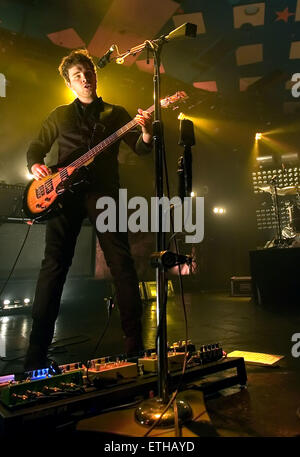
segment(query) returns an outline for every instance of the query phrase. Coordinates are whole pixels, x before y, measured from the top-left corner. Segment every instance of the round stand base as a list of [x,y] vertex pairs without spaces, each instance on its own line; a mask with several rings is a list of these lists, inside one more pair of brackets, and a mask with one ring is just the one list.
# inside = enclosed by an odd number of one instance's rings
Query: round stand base
[[[143,401],[135,411],[135,418],[139,424],[146,426],[151,426],[160,416],[166,407],[161,398],[157,397]],[[179,425],[187,421],[192,419],[193,413],[191,408],[189,404],[182,400],[175,400],[177,405],[178,417]],[[175,419],[174,408],[173,403],[164,414],[161,419],[157,427],[171,427],[175,425]]]

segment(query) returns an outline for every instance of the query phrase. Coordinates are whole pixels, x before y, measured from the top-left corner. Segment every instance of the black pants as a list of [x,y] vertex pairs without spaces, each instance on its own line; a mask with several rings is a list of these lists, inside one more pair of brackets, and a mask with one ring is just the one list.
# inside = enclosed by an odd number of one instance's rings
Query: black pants
[[[86,192],[82,194],[65,194],[63,210],[61,214],[47,221],[46,230],[46,242],[45,253],[38,279],[32,313],[33,323],[30,339],[29,351],[37,351],[46,355],[48,347],[52,341],[55,323],[59,310],[61,297],[68,270],[72,262],[77,238],[80,231],[83,219],[87,216],[96,228],[96,219],[100,211],[96,209],[96,201],[102,194],[95,192]],[[114,280],[118,305],[121,319],[121,323],[126,339],[125,351],[130,352],[142,349],[142,330],[141,326],[142,306],[138,286],[138,280],[129,246],[127,233],[113,233],[109,232],[101,233],[97,232],[97,236]]]

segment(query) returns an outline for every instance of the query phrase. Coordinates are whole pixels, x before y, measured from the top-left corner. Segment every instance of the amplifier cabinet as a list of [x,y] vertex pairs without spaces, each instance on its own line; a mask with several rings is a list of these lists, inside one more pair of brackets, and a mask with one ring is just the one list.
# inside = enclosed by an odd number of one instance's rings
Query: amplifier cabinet
[[25,190],[25,186],[19,185],[13,185],[4,183],[0,183],[0,216],[5,217],[11,217],[20,218],[24,217],[22,210],[23,202],[23,195]]
[[[14,271],[13,279],[34,279],[37,277],[44,254],[45,244],[45,224],[35,224],[31,227],[30,232],[20,257]],[[24,223],[4,223],[0,225],[0,256],[1,260],[0,267],[0,280],[6,280],[23,242],[28,229],[28,225]],[[92,225],[83,225],[77,241],[73,261],[69,273],[69,277],[89,277],[94,276],[95,252],[95,233]]]
[[252,285],[253,297],[258,304],[265,305],[278,305],[282,306],[296,305],[300,305],[300,248],[271,248],[269,249],[263,249],[254,251],[250,251],[250,267],[252,279]]

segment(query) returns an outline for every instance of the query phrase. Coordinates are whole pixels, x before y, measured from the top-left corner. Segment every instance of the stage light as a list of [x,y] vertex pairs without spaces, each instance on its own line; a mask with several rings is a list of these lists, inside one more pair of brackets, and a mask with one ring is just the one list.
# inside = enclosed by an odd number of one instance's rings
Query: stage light
[[2,310],[8,310],[13,312],[14,309],[28,309],[28,308],[31,304],[31,299],[27,297],[23,299],[13,298],[15,299],[6,299],[1,303],[3,303]]
[[178,116],[178,120],[184,120],[186,118],[184,114],[184,113],[181,112]]
[[[271,202],[267,203],[269,205],[262,208],[256,209],[256,214],[257,230],[276,230],[278,226],[278,222]],[[282,227],[289,225],[288,202],[280,203],[279,209]]]
[[191,197],[195,197],[197,194],[196,193],[192,191],[190,195]]
[[[145,299],[148,300],[152,300],[156,299],[156,282],[152,281],[145,281],[144,283],[145,295]],[[174,290],[173,285],[171,280],[169,280],[168,283],[168,297],[170,297],[174,296]]]
[[262,133],[256,133],[255,138],[256,141],[260,140],[262,137]]
[[296,151],[295,153],[291,152],[292,153],[286,153],[281,155],[281,163],[287,166],[290,165],[288,166],[299,164],[299,162],[300,162],[298,153]]
[[224,215],[226,213],[226,209],[222,207],[214,207],[213,210],[214,214],[219,215]]
[[150,291],[151,297],[157,298],[156,297],[156,286],[150,286]]
[[256,157],[256,161],[257,161],[260,167],[267,166],[275,165],[274,164],[274,158],[272,154],[270,155],[264,155]]

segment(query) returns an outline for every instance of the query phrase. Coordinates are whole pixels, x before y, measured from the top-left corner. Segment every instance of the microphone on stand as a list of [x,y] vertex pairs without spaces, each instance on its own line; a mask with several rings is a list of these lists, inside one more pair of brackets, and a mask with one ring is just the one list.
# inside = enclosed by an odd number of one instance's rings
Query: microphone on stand
[[197,34],[197,25],[195,24],[189,23],[185,23],[173,30],[167,35],[163,36],[164,41],[170,41],[174,39],[189,37],[191,38],[195,38]]
[[100,68],[104,68],[110,61],[110,57],[113,52],[116,48],[116,45],[113,44],[109,49],[99,60],[97,64],[98,67]]
[[178,166],[177,170],[178,180],[178,190],[179,198],[180,196],[182,203],[184,200],[185,195],[186,197],[185,190],[184,169],[184,160],[183,156],[180,156],[178,160]]
[[194,127],[193,122],[187,119],[180,119],[180,136],[178,144],[184,147],[184,152],[183,157],[180,157],[178,164],[179,166],[177,171],[179,178],[179,195],[183,201],[184,196],[188,197],[191,195],[192,187],[192,152],[191,147],[195,144]]

